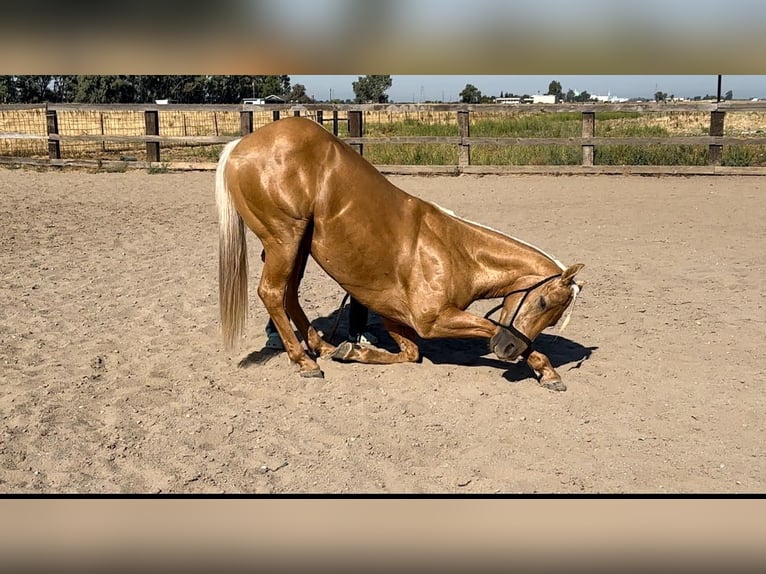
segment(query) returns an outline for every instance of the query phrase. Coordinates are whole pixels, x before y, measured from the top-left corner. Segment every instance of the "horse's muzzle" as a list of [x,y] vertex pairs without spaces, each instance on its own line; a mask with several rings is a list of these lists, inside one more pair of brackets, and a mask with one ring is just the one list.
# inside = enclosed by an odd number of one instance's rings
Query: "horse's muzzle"
[[490,340],[490,348],[501,360],[510,361],[514,361],[527,351],[529,345],[524,341],[509,330],[501,326],[497,332]]

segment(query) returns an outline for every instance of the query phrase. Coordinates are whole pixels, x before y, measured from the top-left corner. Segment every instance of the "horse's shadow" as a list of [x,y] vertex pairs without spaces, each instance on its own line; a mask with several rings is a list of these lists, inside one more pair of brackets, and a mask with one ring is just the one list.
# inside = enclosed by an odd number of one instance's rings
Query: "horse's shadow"
[[[469,367],[492,367],[503,371],[503,377],[510,382],[518,382],[526,380],[535,374],[523,359],[511,364],[496,358],[490,351],[488,341],[474,338],[460,338],[458,339],[437,339],[420,341],[421,355],[436,364],[452,364]],[[587,360],[598,347],[586,347],[562,336],[543,333],[536,338],[533,344],[534,349],[546,355],[554,368],[558,369],[571,364],[568,370],[580,368],[583,362]]]
[[[455,339],[417,339],[422,357],[435,364],[450,364],[469,367],[490,367],[504,370],[503,377],[510,382],[518,382],[529,379],[532,372],[523,360],[516,363],[510,363],[490,356],[488,341],[474,338],[459,338]],[[562,336],[543,333],[534,340],[534,348],[547,356],[555,369],[574,363],[568,370],[579,368],[599,347],[587,347]],[[324,339],[336,346],[345,339],[348,332],[348,313],[346,305],[343,309],[333,311],[329,316],[318,318],[312,322],[312,327],[323,333]],[[392,352],[398,352],[398,348],[383,326],[378,316],[370,311],[368,324],[369,328],[379,339],[378,346]],[[238,363],[240,367],[266,362],[282,352],[264,348],[250,353]]]

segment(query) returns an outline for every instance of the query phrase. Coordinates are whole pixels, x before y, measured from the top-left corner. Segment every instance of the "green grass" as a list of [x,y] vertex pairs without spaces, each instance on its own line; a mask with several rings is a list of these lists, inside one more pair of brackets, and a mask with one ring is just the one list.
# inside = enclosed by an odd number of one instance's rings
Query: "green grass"
[[[522,113],[487,117],[478,112],[471,116],[470,135],[474,137],[517,137],[560,138],[579,137],[582,132],[582,114],[574,113]],[[598,165],[708,165],[708,147],[703,145],[653,145],[600,145],[595,148],[594,161]],[[581,148],[577,145],[528,146],[524,145],[472,145],[471,150],[471,165],[579,165],[581,161]],[[458,160],[457,146],[444,144],[366,144],[364,150],[365,157],[375,164],[428,165],[456,165]],[[635,112],[598,112],[596,116],[596,135],[600,137],[668,137],[674,135],[659,121],[652,123],[652,116]],[[458,127],[454,124],[436,123],[432,124],[422,123],[414,119],[384,124],[366,123],[364,136],[458,136]],[[766,146],[724,146],[723,165],[736,166],[766,165]]]
[[440,144],[364,144],[363,156],[374,164],[381,165],[457,165],[458,157],[458,149],[456,145]]
[[[497,114],[476,112],[471,116],[470,135],[474,137],[543,138],[578,138],[582,132],[582,116],[579,112]],[[654,145],[596,145],[594,157],[596,165],[708,165],[708,147],[703,145]],[[582,158],[580,145],[549,145],[545,146],[476,144],[471,146],[471,165],[580,165]],[[680,129],[687,133],[697,135],[698,127],[689,129],[685,119],[661,114],[643,114],[636,112],[597,112],[596,117],[596,135],[600,137],[666,137],[678,135]],[[451,144],[381,144],[364,144],[364,157],[377,165],[458,165],[458,146]],[[420,136],[455,137],[459,135],[456,123],[439,122],[429,123],[415,119],[403,119],[387,123],[365,122],[364,135],[370,137]],[[723,166],[766,166],[766,146],[724,146]],[[222,145],[170,147],[163,151],[163,159],[208,162],[217,162]],[[339,121],[340,137],[347,136],[346,121]],[[327,121],[324,126],[331,131],[333,125]]]
[[756,145],[751,146],[724,146],[723,151],[722,164],[726,166],[736,166],[740,167],[753,166],[766,166],[766,146]]

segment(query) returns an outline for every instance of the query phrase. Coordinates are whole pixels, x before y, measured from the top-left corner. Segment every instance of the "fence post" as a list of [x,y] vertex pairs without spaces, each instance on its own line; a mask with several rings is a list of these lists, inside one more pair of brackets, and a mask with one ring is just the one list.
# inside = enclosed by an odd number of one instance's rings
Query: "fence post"
[[[48,135],[58,135],[58,131],[57,112],[54,110],[46,110],[47,130]],[[49,159],[61,159],[60,148],[60,141],[57,139],[49,139],[48,142]]]
[[323,116],[323,110],[317,110],[316,113],[316,122],[323,126],[324,119]]
[[[710,119],[710,136],[724,136],[724,127],[725,111],[712,111]],[[722,165],[722,152],[723,146],[718,144],[709,144],[709,165],[718,166]]]
[[[595,112],[582,112],[582,138],[591,138],[595,136]],[[594,166],[594,146],[589,144],[582,144],[582,159],[581,164],[584,166]]]
[[278,121],[280,118],[280,112],[277,108],[277,110],[273,110],[272,115],[273,122],[274,121]]
[[[470,130],[469,111],[465,110],[461,110],[457,112],[458,131],[460,139],[470,137]],[[460,143],[458,152],[458,167],[470,166],[470,144]]]
[[253,129],[253,112],[250,110],[244,110],[240,112],[240,132],[242,136],[252,133]]
[[[100,127],[101,135],[104,136],[105,134],[104,113],[100,111],[99,115],[100,121]],[[102,140],[101,145],[101,151],[106,151],[106,142]]]
[[300,110],[294,110],[293,112],[293,116],[298,117],[300,116]]
[[333,110],[332,115],[333,133],[336,137],[338,134],[338,114],[337,110]]
[[[363,120],[362,111],[348,111],[348,127],[349,137],[356,138],[362,137],[363,129]],[[352,148],[356,150],[361,155],[363,155],[363,144],[350,144]]]
[[[145,131],[147,136],[159,136],[159,130],[158,111],[154,110],[145,111]],[[160,146],[159,142],[147,142],[146,144],[147,162],[160,162]]]

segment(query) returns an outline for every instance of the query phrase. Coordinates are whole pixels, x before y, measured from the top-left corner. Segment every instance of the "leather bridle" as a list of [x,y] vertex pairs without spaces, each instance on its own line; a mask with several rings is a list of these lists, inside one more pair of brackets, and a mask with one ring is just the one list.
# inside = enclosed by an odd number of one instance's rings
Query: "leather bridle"
[[[532,340],[514,326],[514,322],[524,303],[531,292],[541,286],[556,278],[561,277],[561,272],[541,280],[529,287],[515,290],[506,294],[502,302],[488,311],[483,317],[499,327],[507,329],[526,346],[519,354],[521,356],[527,359],[532,351]],[[508,325],[505,325],[489,317],[504,306],[505,299],[509,296],[518,293],[525,293],[516,308]]]

